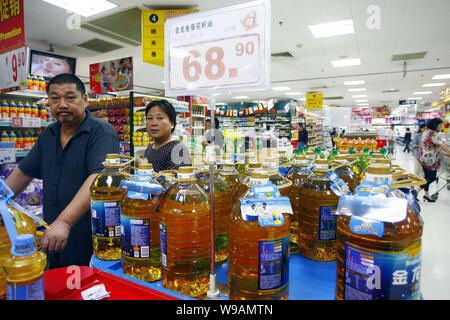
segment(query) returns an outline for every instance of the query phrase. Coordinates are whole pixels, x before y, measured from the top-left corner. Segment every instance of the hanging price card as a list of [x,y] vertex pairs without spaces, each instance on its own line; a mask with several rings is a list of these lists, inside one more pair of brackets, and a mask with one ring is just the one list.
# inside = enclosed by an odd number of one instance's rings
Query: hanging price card
[[165,88],[167,96],[173,96],[256,90],[269,88],[270,82],[270,0],[259,0],[208,11],[195,13],[169,19],[165,22]]
[[19,90],[26,89],[27,85],[27,73],[26,69],[27,63],[27,51],[25,46],[21,48],[17,49],[4,53],[0,55],[0,89],[14,88]]

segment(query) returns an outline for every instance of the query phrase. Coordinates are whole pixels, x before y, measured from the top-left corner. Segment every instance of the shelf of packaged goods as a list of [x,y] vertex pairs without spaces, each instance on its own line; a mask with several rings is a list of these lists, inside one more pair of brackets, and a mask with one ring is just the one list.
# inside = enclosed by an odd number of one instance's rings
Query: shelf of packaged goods
[[[12,127],[12,121],[10,120],[0,120],[0,127]],[[40,127],[38,128],[44,127],[48,127],[49,125],[53,123],[54,122],[47,122],[41,121]],[[37,128],[39,127],[28,127],[25,126],[21,127],[14,127],[17,128]]]
[[28,90],[21,90],[19,91],[12,91],[4,93],[2,93],[3,95],[14,96],[28,97],[29,98],[40,99],[47,98],[47,93],[38,91]]

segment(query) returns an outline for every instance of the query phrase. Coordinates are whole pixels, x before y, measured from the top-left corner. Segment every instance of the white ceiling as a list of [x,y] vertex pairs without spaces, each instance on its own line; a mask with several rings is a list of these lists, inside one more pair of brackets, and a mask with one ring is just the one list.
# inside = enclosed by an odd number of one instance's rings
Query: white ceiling
[[[367,98],[372,106],[386,105],[396,106],[400,100],[412,97],[414,91],[432,91],[432,95],[424,95],[422,101],[425,105],[439,99],[441,90],[450,86],[450,79],[437,81],[430,79],[437,74],[450,73],[450,21],[447,16],[450,9],[450,0],[272,0],[272,16],[271,53],[289,51],[295,58],[287,60],[271,60],[271,80],[273,86],[289,86],[293,91],[308,92],[312,87],[327,86],[323,91],[324,97],[344,96],[343,100],[325,100],[324,104],[336,104],[342,106],[356,106],[352,94],[342,82],[351,80],[366,80]],[[46,50],[51,43],[57,53],[78,57],[77,74],[87,79],[89,73],[88,64],[128,56],[134,56],[134,81],[136,90],[144,92],[150,88],[164,89],[163,79],[164,69],[142,62],[141,47],[130,46],[103,54],[72,46],[77,43],[97,37],[123,45],[119,42],[82,29],[69,29],[66,23],[71,14],[41,0],[24,0],[26,40],[29,47]],[[142,0],[138,1],[112,0],[120,7],[100,15],[106,15],[135,6],[197,6],[201,11],[243,2],[223,0],[180,0],[160,1]],[[327,38],[315,39],[307,26],[344,19],[354,19],[356,33]],[[251,100],[259,100],[288,97],[283,93],[269,90],[218,96],[216,102],[238,102],[231,96],[246,95]],[[427,50],[425,58],[407,61],[407,73],[403,78],[403,61],[391,62],[393,54],[415,53]],[[366,23],[370,16],[366,9],[375,4],[380,10],[380,29],[368,30]],[[361,58],[361,66],[334,68],[329,61],[344,57]],[[445,87],[422,88],[422,84],[431,82],[448,82]],[[395,93],[381,93],[390,88],[400,89]]]

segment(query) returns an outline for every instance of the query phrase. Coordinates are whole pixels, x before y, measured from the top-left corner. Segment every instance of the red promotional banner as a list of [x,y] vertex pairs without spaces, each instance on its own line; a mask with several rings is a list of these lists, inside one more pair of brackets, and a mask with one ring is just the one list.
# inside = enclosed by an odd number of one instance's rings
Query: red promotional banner
[[2,53],[24,46],[25,42],[24,13],[24,9],[23,0],[0,0],[0,9],[1,13],[0,22],[0,53]]
[[94,94],[98,94],[110,92],[133,90],[133,64],[132,57],[119,59],[105,62],[92,64],[90,66],[90,93]]

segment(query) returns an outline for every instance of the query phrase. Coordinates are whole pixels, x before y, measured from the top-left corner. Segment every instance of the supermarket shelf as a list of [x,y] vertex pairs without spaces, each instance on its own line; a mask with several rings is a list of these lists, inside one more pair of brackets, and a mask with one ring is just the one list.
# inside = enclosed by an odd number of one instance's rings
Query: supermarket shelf
[[[0,127],[11,127],[12,125],[12,121],[10,120],[0,120]],[[45,122],[41,121],[41,127],[47,127],[53,123],[54,122]],[[16,127],[19,128],[29,128],[29,127]]]
[[23,151],[16,151],[16,157],[23,157],[28,156],[26,155],[30,152],[27,150]]
[[38,99],[47,98],[47,93],[30,90],[23,90],[19,91],[14,91],[3,93],[5,95],[17,96],[21,96],[25,97],[34,98]]

